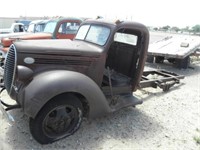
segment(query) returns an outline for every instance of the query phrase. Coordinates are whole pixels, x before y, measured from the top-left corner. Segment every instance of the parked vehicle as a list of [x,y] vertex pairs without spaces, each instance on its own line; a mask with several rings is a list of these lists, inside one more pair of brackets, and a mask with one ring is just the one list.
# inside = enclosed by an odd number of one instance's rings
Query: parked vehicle
[[31,21],[29,20],[18,20],[14,22],[19,23],[20,23],[24,24],[24,28],[26,32]]
[[185,35],[174,35],[176,36],[171,36],[155,42],[149,45],[148,53],[148,57],[147,61],[150,62],[154,62],[155,59],[155,63],[163,63],[164,61],[165,60],[169,60],[167,61],[174,64],[179,68],[188,68],[190,64],[190,56],[194,54],[198,51],[198,49],[200,46],[200,38],[199,36]]
[[[44,144],[51,143],[74,133],[78,129],[81,124],[83,117],[90,119],[105,115],[116,111],[122,108],[130,106],[134,106],[142,103],[142,101],[134,96],[132,92],[140,88],[140,81],[142,77],[146,58],[149,40],[149,33],[146,27],[139,23],[118,21],[114,22],[105,21],[106,20],[88,20],[82,23],[74,40],[27,40],[14,42],[9,49],[5,65],[4,80],[4,84],[8,94],[12,99],[16,100],[17,104],[12,106],[7,105],[2,100],[1,103],[7,106],[6,110],[17,108],[21,108],[30,118],[29,124],[32,135],[39,143]],[[149,85],[157,86],[162,80],[160,78],[153,83],[151,79],[147,84],[147,72],[143,78],[142,87]],[[173,78],[170,74],[169,79],[177,81],[178,77]],[[160,73],[160,75],[164,74],[166,78],[166,72]],[[169,87],[164,84],[160,87]],[[2,107],[1,110],[6,114]]]
[[3,50],[2,52],[3,46],[2,39],[5,38],[9,37],[13,37],[25,34],[26,32],[24,26],[24,24],[20,23],[13,23],[10,28],[2,29],[0,29],[0,63],[1,65],[4,60],[5,56],[5,52]]
[[[43,32],[46,25],[46,23],[50,20],[34,20],[36,21],[32,21],[29,25],[27,31],[28,32],[19,32],[4,34],[0,35],[0,49],[1,61],[0,61],[2,65],[7,51],[5,50],[9,48],[7,47],[2,46],[7,44],[5,43],[9,41],[6,40],[6,42],[1,42],[5,40],[1,40],[2,38],[11,39],[20,37],[25,35],[27,36],[34,33],[39,32]],[[9,47],[9,44],[8,45]]]
[[32,33],[43,32],[47,23],[49,20],[35,20],[31,22],[30,23],[28,27],[27,32]]
[[0,29],[0,35],[3,34],[13,33],[20,32],[25,32],[24,24],[20,23],[13,23],[10,28]]
[[0,44],[4,44],[2,43],[1,42],[2,40],[1,39],[7,37],[12,37],[22,35],[26,33],[26,32],[24,28],[24,24],[20,23],[13,23],[11,26],[11,28],[5,29],[0,29],[0,40]]
[[43,31],[43,32],[34,33],[30,34],[26,34],[17,36],[17,35],[5,38],[2,38],[1,41],[0,52],[2,55],[1,65],[2,64],[3,64],[4,59],[9,47],[13,42],[13,41],[20,40],[24,40],[48,39],[73,39],[75,36],[77,32],[79,26],[82,22],[84,20],[77,18],[57,18],[48,21]]

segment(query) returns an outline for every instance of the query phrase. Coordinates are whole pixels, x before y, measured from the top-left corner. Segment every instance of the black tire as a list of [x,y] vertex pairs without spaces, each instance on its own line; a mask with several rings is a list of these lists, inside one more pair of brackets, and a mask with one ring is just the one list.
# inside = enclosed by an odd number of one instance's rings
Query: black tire
[[176,60],[175,58],[169,58],[167,59],[169,63],[175,64]]
[[163,63],[164,61],[164,57],[160,56],[156,56],[155,59],[155,63]]
[[154,61],[154,56],[147,56],[146,62],[151,63],[155,62]]
[[187,69],[189,67],[190,63],[190,57],[188,56],[183,59],[176,59],[176,66],[181,69],[182,68]]
[[83,115],[83,109],[82,105],[80,101],[77,97],[73,95],[69,95],[65,96],[62,95],[55,98],[46,104],[37,115],[34,119],[30,118],[29,124],[30,128],[30,131],[35,140],[42,144],[46,144],[51,143],[58,140],[71,135],[76,131],[77,131],[81,124]]

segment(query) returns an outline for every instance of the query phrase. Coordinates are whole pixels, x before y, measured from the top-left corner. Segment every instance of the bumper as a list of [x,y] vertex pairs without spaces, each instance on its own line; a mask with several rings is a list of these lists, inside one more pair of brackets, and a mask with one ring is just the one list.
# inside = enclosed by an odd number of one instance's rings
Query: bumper
[[3,66],[6,56],[6,53],[3,51],[2,50],[0,46],[0,66]]
[[4,108],[2,103],[0,99],[0,110],[3,117],[4,118],[10,123],[13,124],[15,122],[13,117],[8,113],[10,112],[7,112]]
[[[2,118],[4,118],[11,124],[13,124],[15,121],[13,117],[8,111],[13,109],[20,108],[20,105],[19,104],[15,104],[13,105],[7,104],[3,101],[2,101],[1,97],[0,99],[0,115],[4,117]],[[0,97],[1,95],[2,91],[3,92],[5,88],[2,86],[1,87],[0,92]]]

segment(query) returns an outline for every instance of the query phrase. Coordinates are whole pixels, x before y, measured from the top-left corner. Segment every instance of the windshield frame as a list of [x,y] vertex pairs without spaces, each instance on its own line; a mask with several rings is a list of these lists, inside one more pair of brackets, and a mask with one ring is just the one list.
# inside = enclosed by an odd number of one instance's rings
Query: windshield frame
[[111,35],[111,28],[107,26],[103,25],[93,24],[85,24],[81,26],[80,27],[76,35],[75,40],[81,40],[95,44],[100,46],[104,46],[107,42],[109,38]]

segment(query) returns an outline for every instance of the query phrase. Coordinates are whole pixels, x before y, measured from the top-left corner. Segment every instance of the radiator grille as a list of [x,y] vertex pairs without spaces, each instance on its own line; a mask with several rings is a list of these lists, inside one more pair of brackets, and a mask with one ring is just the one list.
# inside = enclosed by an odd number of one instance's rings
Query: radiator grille
[[12,89],[14,77],[15,77],[16,61],[16,50],[14,46],[15,45],[11,45],[8,52],[5,65],[4,76],[4,81],[5,87],[8,93],[9,94],[10,94]]

